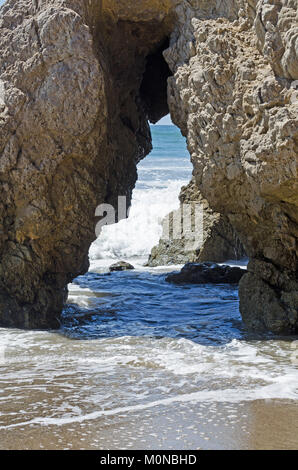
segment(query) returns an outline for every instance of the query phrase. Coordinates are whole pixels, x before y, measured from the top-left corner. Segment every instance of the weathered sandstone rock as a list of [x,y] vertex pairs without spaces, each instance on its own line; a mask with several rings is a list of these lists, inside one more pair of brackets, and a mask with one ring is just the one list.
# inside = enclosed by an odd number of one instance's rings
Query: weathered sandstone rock
[[298,195],[297,176],[298,132],[298,98],[295,87],[298,76],[298,16],[296,0],[272,0],[196,1],[188,1],[188,7],[179,4],[179,20],[165,56],[174,74],[169,80],[168,100],[173,120],[180,127],[187,138],[194,168],[194,173],[199,190],[212,209],[226,216],[236,230],[251,260],[248,272],[240,282],[240,307],[243,318],[247,325],[253,329],[267,329],[279,333],[293,333],[298,331],[297,276]]
[[94,239],[95,209],[99,203],[116,203],[117,195],[126,195],[129,200],[136,178],[136,163],[150,151],[151,143],[148,119],[154,122],[167,113],[169,105],[173,119],[187,138],[197,186],[212,210],[226,217],[238,234],[251,260],[248,271],[240,283],[240,307],[243,318],[249,327],[288,333],[298,332],[297,285],[297,212],[298,97],[295,88],[298,78],[298,21],[296,0],[123,0],[7,0],[0,13],[0,325],[30,328],[56,327],[66,295],[66,284],[88,268],[88,248]]
[[[126,195],[129,200],[137,177],[136,164],[151,150],[151,140],[148,118],[154,121],[168,113],[166,89],[169,70],[160,52],[172,29],[171,1],[53,0],[8,0],[1,9],[0,18],[0,310],[0,325],[33,328],[59,327],[58,319],[67,295],[66,284],[88,269],[88,249],[95,236],[95,208],[102,203],[116,204],[118,195]],[[148,85],[152,67],[154,71],[155,88]]]
[[187,283],[194,284],[206,284],[210,283],[215,284],[238,284],[246,272],[246,270],[236,267],[232,267],[225,265],[220,265],[213,263],[205,262],[207,263],[189,263],[184,266],[180,272],[171,274],[166,277],[166,281],[178,284],[183,284]]
[[[242,244],[234,230],[226,217],[212,211],[206,199],[202,197],[198,189],[194,180],[192,180],[187,187],[182,188],[179,198],[180,200],[180,209],[172,212],[163,220],[163,236],[157,246],[152,249],[148,262],[148,266],[157,266],[175,264],[184,264],[190,262],[201,262],[205,261],[222,262],[231,259],[240,259],[246,255]],[[203,209],[203,224],[195,224],[196,211],[198,207]],[[192,218],[193,226],[188,227],[188,224],[183,224],[183,220],[182,216],[185,209],[186,215],[190,213]],[[174,234],[173,226],[173,222],[182,218],[181,227],[181,233]]]

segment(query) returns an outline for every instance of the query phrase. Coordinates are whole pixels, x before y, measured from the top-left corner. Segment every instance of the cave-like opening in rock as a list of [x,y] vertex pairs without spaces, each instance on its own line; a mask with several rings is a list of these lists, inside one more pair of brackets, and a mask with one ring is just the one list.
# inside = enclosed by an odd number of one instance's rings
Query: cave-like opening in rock
[[[108,34],[111,39],[109,45],[109,67],[115,80],[123,73],[134,76],[134,83],[138,83],[137,88],[133,91],[134,101],[132,106],[131,99],[132,93],[121,94],[120,122],[128,132],[125,137],[135,134],[138,140],[142,145],[151,133],[153,149],[137,156],[137,177],[134,191],[128,195],[127,203],[132,193],[132,205],[129,209],[129,221],[123,214],[123,210],[119,211],[119,205],[112,199],[112,203],[115,208],[115,223],[108,223],[109,227],[103,227],[103,233],[90,249],[91,266],[93,260],[106,258],[117,259],[131,257],[133,253],[132,240],[136,242],[138,246],[135,254],[141,254],[144,262],[149,255],[151,249],[160,239],[155,235],[161,231],[157,229],[158,222],[172,210],[179,206],[178,194],[182,186],[188,183],[191,177],[192,168],[185,140],[181,135],[180,130],[174,126],[170,118],[167,93],[168,89],[168,80],[172,73],[164,57],[164,52],[169,46],[169,38],[166,34],[151,48],[145,57],[141,57],[140,40],[141,36],[152,37],[158,25],[154,24],[143,26],[128,22],[119,22],[117,26],[117,35]],[[178,162],[180,173],[174,182],[152,191],[143,192],[145,183],[144,173],[151,171],[150,166],[158,157],[158,150],[154,147],[167,147],[165,139],[169,139],[168,146],[168,157],[172,165],[177,165],[177,151],[182,159]],[[117,55],[120,43],[129,41],[132,49],[124,62],[120,61]],[[154,125],[168,115],[170,127],[168,136],[164,127],[160,127],[159,132]],[[126,140],[121,147],[123,154],[123,161],[128,162],[128,149]],[[135,104],[140,113],[138,121],[131,111]],[[126,69],[134,56],[137,64],[133,64],[133,71]],[[129,171],[129,178],[136,173],[131,165]],[[127,196],[119,187],[118,197]],[[166,175],[165,161],[162,161],[162,170]],[[142,206],[146,217],[141,217]],[[138,225],[143,225],[143,231],[138,229]],[[118,164],[116,171],[121,171]],[[155,173],[154,178],[160,179]],[[144,160],[144,155],[150,153]],[[106,218],[106,211],[102,218]],[[148,238],[145,233],[147,228]]]
[[167,98],[167,80],[172,74],[168,65],[163,56],[163,51],[169,47],[169,40],[167,37],[154,53],[150,54],[146,59],[146,66],[145,71],[140,89],[140,95],[145,108],[145,110],[149,120],[153,123],[158,122],[161,118],[169,113],[169,110]]
[[[131,259],[133,252],[140,255],[144,262],[159,239],[156,235],[158,222],[172,210],[179,207],[179,192],[182,186],[188,183],[191,178],[192,167],[185,140],[177,127],[171,125],[168,136],[164,127],[159,130],[153,126],[169,114],[168,97],[168,80],[172,73],[163,53],[169,48],[170,42],[169,34],[171,30],[170,21],[166,20],[162,26],[155,21],[151,23],[120,21],[116,24],[103,25],[106,30],[107,65],[113,81],[121,86],[128,85],[128,89],[116,88],[116,95],[111,96],[109,113],[111,117],[109,135],[110,141],[118,142],[117,166],[110,180],[114,183],[118,177],[115,173],[123,172],[126,176],[125,183],[118,186],[118,197],[126,196],[128,205],[132,196],[132,204],[128,219],[120,211],[115,196],[115,188],[109,189],[106,201],[116,207],[115,222],[108,223],[99,239],[91,246],[89,254],[92,266],[94,259],[118,259],[122,257]],[[167,185],[158,188],[143,190],[146,183],[144,173],[151,173],[150,163],[158,160],[157,147],[167,147],[166,139],[168,139],[168,158],[173,166],[178,165],[179,175]],[[129,154],[135,151],[135,140],[139,144],[133,160]],[[165,161],[162,161],[162,170],[166,176]],[[180,152],[181,160],[177,162],[176,152]],[[132,246],[132,240],[137,244],[136,250]],[[124,133],[119,132],[119,126],[124,128]],[[155,174],[154,177],[158,182],[159,176]],[[139,213],[143,210],[145,217]],[[139,230],[140,224],[144,230]],[[106,218],[105,211],[102,218]],[[127,181],[132,183],[129,187]],[[126,47],[122,50],[125,43]]]

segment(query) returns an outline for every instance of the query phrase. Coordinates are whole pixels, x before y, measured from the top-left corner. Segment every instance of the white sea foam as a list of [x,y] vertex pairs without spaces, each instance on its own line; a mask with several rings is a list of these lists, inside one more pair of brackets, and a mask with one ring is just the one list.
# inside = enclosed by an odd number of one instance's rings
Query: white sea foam
[[90,301],[94,295],[94,294],[90,289],[86,288],[82,288],[80,287],[76,284],[69,284],[68,287],[69,292],[68,299],[68,303],[73,303],[82,307],[87,307],[90,305]]
[[129,218],[121,221],[117,224],[104,227],[100,236],[91,247],[89,253],[91,261],[98,259],[111,259],[124,258],[129,259],[135,257],[147,257],[153,246],[157,244],[162,234],[161,221],[170,212],[179,207],[179,202],[178,197],[181,187],[186,181],[179,180],[168,182],[164,187],[156,186],[149,189],[136,189],[133,194],[133,198]]
[[[0,430],[38,426],[65,426],[75,423],[88,423],[105,417],[134,415],[143,411],[159,408],[166,410],[176,404],[208,404],[227,403],[236,404],[258,400],[270,400],[275,399],[298,400],[298,379],[297,368],[291,361],[292,348],[290,342],[273,340],[253,342],[234,340],[224,346],[206,346],[186,339],[138,337],[129,336],[88,341],[72,341],[56,333],[42,332],[28,332],[1,329],[0,342],[8,344],[5,364],[1,365],[1,405]],[[13,399],[16,412],[11,414],[11,403]]]
[[[56,393],[68,400],[67,395],[71,387],[73,399],[78,400],[84,409],[94,393],[104,397],[112,384],[117,383],[117,394],[114,398],[113,393],[105,399],[101,398],[100,408],[86,414],[65,413],[47,403],[46,417],[36,416],[31,420],[14,423],[11,427],[29,424],[62,424],[99,418],[98,417],[132,412],[157,406],[167,406],[176,402],[229,402],[234,403],[264,399],[277,399],[298,400],[298,379],[297,368],[291,361],[292,348],[291,343],[284,341],[253,342],[234,340],[224,346],[208,346],[197,344],[187,339],[126,337],[74,342],[54,333],[40,333],[8,332],[1,330],[0,334],[10,345],[7,355],[7,368],[3,367],[1,377],[4,385],[3,389],[9,403],[10,392],[16,391],[21,387],[23,396],[29,392],[28,383],[32,394],[35,391],[46,393],[48,383],[55,383]],[[153,396],[149,402],[146,398],[149,390],[160,391],[159,395]],[[10,385],[5,393],[6,384]],[[8,338],[14,339],[12,344]]]

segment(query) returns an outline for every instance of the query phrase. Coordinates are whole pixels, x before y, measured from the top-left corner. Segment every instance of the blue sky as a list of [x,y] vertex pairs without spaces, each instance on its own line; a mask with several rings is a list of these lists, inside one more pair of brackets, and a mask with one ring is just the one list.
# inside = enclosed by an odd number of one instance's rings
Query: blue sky
[[158,125],[171,125],[173,124],[171,119],[169,114],[168,116],[167,114],[167,116],[161,119],[157,124]]

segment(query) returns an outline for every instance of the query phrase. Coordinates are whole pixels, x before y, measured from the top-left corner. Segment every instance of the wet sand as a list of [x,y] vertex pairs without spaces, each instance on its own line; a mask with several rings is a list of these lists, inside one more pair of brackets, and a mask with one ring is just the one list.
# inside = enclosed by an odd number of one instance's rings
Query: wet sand
[[60,425],[30,424],[9,427],[9,422],[5,423],[7,427],[0,427],[0,449],[42,449],[127,450],[191,450],[200,449],[209,450],[224,449],[228,450],[241,449],[262,449],[283,450],[298,449],[298,405],[296,401],[273,400],[257,400],[257,401],[234,403],[176,403],[169,406],[158,406],[125,414],[118,414],[87,420],[79,416],[77,421]]

